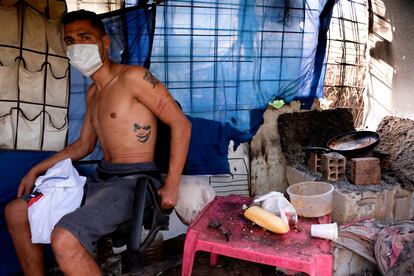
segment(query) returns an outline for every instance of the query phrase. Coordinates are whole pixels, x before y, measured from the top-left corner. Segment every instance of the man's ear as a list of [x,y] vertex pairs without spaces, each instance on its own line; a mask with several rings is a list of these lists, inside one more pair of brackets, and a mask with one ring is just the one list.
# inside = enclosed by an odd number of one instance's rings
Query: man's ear
[[105,50],[108,50],[110,47],[110,39],[108,35],[104,35],[102,39],[103,39],[103,45]]

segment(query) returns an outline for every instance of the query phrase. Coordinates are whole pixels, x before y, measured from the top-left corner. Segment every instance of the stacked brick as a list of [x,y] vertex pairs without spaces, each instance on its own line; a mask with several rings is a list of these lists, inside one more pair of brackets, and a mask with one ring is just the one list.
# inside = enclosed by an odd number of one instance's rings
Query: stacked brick
[[332,153],[326,153],[321,155],[321,159],[322,173],[325,179],[333,181],[336,181],[341,179],[345,177],[346,169],[346,158],[342,155],[338,153],[334,152],[330,152]]
[[322,172],[321,157],[321,153],[319,152],[310,152],[309,154],[308,165],[312,172]]
[[367,185],[380,184],[381,178],[381,172],[380,159],[372,157],[365,157],[363,158],[355,158],[351,159],[351,171],[349,180],[353,183],[357,185]]

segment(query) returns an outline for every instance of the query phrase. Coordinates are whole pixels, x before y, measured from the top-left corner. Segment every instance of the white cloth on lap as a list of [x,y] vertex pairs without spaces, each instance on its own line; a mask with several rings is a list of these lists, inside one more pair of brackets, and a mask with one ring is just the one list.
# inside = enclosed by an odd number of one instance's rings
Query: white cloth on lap
[[177,215],[184,224],[189,225],[197,216],[204,208],[208,203],[214,199],[216,194],[214,188],[209,185],[209,176],[196,176],[182,175],[181,178],[179,188],[177,204],[175,208]]
[[58,162],[46,172],[46,174],[37,178],[34,191],[42,192],[43,196],[28,208],[28,215],[31,232],[32,243],[50,243],[51,233],[55,225],[64,215],[73,211],[80,206],[83,196],[84,190],[83,188],[86,181],[86,177],[80,176],[73,166],[70,159],[66,159]]

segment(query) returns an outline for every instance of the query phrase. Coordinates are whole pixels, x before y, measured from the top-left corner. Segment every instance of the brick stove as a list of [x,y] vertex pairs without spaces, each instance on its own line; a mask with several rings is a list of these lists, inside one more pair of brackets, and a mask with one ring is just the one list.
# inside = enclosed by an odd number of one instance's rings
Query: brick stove
[[[322,153],[319,150],[309,152],[308,165],[312,173],[322,173],[324,179],[331,181],[337,181],[345,178],[347,173],[346,174],[347,161],[346,157],[336,152]],[[385,161],[381,162],[380,158],[371,157],[372,153],[367,153],[367,157],[349,158],[348,162],[350,163],[349,181],[357,185],[373,185],[380,184],[381,178],[381,164],[387,164]]]
[[[400,184],[388,171],[388,159],[384,160],[373,156],[379,156],[372,152],[368,152],[365,156],[351,157],[347,158],[339,153],[334,152],[326,153],[315,151],[308,154],[309,158],[307,163],[308,167],[302,166],[288,166],[286,170],[287,181],[289,185],[299,182],[306,181],[325,181],[333,184],[335,188],[334,193],[332,217],[334,221],[340,224],[346,224],[369,218],[375,218],[387,222],[391,222],[413,218],[413,193],[403,188]],[[384,154],[380,155],[384,158],[388,158],[388,155]]]
[[[289,164],[286,170],[286,176],[288,185],[303,181],[323,181],[333,184],[335,188],[334,193],[332,219],[340,224],[346,224],[368,218],[375,218],[387,222],[391,222],[413,218],[413,189],[406,189],[395,175],[389,168],[393,164],[389,152],[381,147],[381,143],[386,144],[394,142],[395,135],[386,135],[383,131],[380,143],[373,151],[359,152],[355,155],[344,156],[334,151],[324,152],[321,148],[326,148],[326,141],[340,134],[354,131],[352,117],[347,110],[340,109],[325,111],[312,111],[279,115],[278,126],[282,150]],[[317,147],[315,151],[303,150],[308,147]],[[396,124],[389,123],[394,127]],[[397,132],[394,128],[393,134]]]

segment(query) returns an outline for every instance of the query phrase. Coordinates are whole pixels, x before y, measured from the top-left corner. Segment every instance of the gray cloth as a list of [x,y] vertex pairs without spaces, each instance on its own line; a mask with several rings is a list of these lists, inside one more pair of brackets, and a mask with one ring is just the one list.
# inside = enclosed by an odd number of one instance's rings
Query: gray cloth
[[138,178],[143,177],[152,177],[156,186],[161,187],[159,173],[154,163],[113,164],[102,161],[100,165],[98,166],[94,175],[88,178],[85,204],[71,213],[66,215],[54,226],[64,228],[72,233],[92,255],[99,238],[112,232],[116,229],[118,225],[126,221],[131,218],[136,184]]

